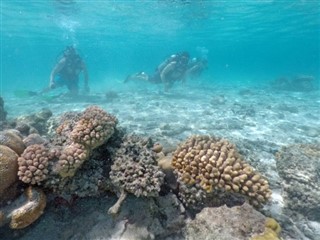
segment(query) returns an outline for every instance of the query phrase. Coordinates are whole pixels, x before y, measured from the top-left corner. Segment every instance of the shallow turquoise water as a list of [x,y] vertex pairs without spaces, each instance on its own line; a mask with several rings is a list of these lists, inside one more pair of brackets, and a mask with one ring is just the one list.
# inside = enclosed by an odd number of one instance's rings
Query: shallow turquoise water
[[[297,74],[312,75],[319,79],[320,6],[319,1],[169,1],[162,0],[156,1],[59,1],[1,1],[1,89],[2,95],[18,89],[40,89],[47,86],[50,72],[62,50],[68,45],[74,44],[80,51],[88,66],[92,90],[107,90],[114,87],[114,83],[123,80],[127,74],[142,70],[151,72],[167,55],[186,49],[193,56],[207,55],[210,67],[199,81],[211,85],[238,82],[248,85],[262,84],[280,76],[293,76]],[[138,86],[133,84],[132,91]]]

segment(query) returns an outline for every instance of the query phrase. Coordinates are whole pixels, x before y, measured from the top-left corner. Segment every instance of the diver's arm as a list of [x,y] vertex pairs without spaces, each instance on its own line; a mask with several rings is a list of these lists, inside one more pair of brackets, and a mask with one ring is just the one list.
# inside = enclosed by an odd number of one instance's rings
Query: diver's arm
[[63,57],[56,65],[53,69],[50,75],[50,79],[49,86],[50,88],[54,88],[55,83],[54,79],[56,75],[60,72],[65,65],[66,61],[65,57],[64,59]]
[[172,62],[170,63],[161,71],[160,76],[161,80],[164,85],[164,91],[167,92],[172,84],[172,83],[169,78],[168,80],[168,75],[173,69],[174,71],[175,65],[176,67],[177,62]]
[[192,66],[191,67],[187,69],[186,73],[187,75],[191,75],[199,69],[199,67],[196,63],[196,65]]
[[170,63],[164,68],[160,74],[161,79],[162,83],[163,81],[164,83],[169,81],[169,79],[167,79],[167,77],[168,73],[172,71],[175,67],[177,63],[176,62],[172,62]]

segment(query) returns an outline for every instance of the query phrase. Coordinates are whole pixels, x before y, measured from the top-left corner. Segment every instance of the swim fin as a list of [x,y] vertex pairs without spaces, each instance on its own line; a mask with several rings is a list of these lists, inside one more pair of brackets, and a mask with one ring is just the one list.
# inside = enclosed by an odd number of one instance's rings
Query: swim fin
[[39,93],[35,91],[25,90],[16,90],[13,92],[15,97],[23,98],[35,96],[39,95]]

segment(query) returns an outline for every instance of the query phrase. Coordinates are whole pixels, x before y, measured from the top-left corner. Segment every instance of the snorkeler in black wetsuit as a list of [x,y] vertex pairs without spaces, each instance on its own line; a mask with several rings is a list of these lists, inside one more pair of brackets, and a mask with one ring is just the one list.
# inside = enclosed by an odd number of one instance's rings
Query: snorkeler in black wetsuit
[[140,80],[147,81],[151,83],[164,83],[164,90],[167,91],[172,87],[173,83],[179,81],[184,82],[186,78],[186,73],[188,68],[189,56],[190,55],[186,52],[176,54],[172,55],[159,65],[153,75],[149,75],[145,72],[141,72],[130,75],[125,79],[125,83],[131,80]]
[[[68,46],[64,52],[62,57],[53,69],[50,75],[50,79],[49,88],[52,89],[65,85],[67,86],[71,95],[77,95],[79,91],[79,87],[78,85],[79,79],[79,75],[83,70],[84,78],[84,89],[86,93],[90,92],[88,83],[89,79],[87,69],[85,63],[77,53],[74,47]],[[59,79],[55,79],[57,75]]]

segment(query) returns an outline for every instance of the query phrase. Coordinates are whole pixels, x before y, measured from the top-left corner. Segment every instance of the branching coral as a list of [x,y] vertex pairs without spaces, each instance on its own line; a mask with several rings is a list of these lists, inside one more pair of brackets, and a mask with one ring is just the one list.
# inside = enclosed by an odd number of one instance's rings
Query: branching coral
[[[178,180],[185,188],[189,188],[191,194],[186,194],[193,197],[191,203],[206,193],[211,193],[217,191],[222,191],[241,194],[248,197],[250,201],[253,205],[259,205],[266,202],[269,198],[271,194],[268,183],[259,173],[255,172],[251,166],[242,160],[240,155],[234,145],[225,140],[213,138],[208,136],[192,136],[179,146],[175,152],[173,157],[172,164],[174,171],[177,176]],[[190,189],[200,190],[193,193]],[[200,196],[195,198],[195,194]],[[186,203],[190,202],[188,199]]]
[[32,184],[36,184],[40,185],[42,181],[46,179],[47,178],[48,170],[48,162],[50,157],[49,154],[49,150],[45,147],[43,145],[35,144],[27,147],[20,157],[18,158],[18,162],[19,168],[18,175],[20,180],[26,183]]

